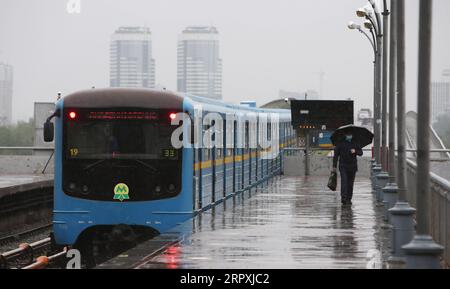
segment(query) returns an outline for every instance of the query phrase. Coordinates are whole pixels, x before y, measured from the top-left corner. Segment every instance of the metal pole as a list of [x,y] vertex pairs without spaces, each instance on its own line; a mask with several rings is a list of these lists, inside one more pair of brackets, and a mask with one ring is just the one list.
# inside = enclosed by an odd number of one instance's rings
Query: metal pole
[[397,88],[398,92],[397,99],[397,149],[398,163],[397,168],[398,200],[394,207],[388,211],[391,213],[391,222],[393,227],[392,240],[392,251],[393,255],[389,260],[393,262],[403,263],[405,253],[402,246],[410,242],[414,235],[415,231],[414,226],[415,226],[413,216],[416,210],[410,206],[406,199],[406,157],[405,144],[406,140],[405,131],[405,43],[405,21],[404,0],[393,0],[397,3],[394,10],[395,14],[397,33]]
[[425,268],[427,269],[440,268],[439,257],[443,253],[443,248],[434,242],[430,234],[430,221],[429,217],[430,211],[429,201],[430,177],[430,94],[431,72],[432,21],[432,0],[420,0],[419,41],[418,100],[417,141],[417,184],[416,188],[417,206],[417,233],[413,240],[407,245],[403,247],[406,253],[406,268]]
[[378,166],[382,167],[381,168],[381,172],[375,175],[376,183],[375,189],[378,203],[383,201],[383,194],[382,189],[387,185],[388,181],[388,176],[384,169],[382,160],[381,143],[381,126],[382,118],[381,114],[382,94],[382,74],[383,76],[382,60],[384,52],[382,47],[383,43],[383,35],[381,34],[381,30],[378,30],[377,43],[378,50],[377,69],[377,83],[376,106],[376,118],[375,137],[376,147],[375,149],[377,153],[376,157]]
[[388,185],[383,189],[385,208],[385,221],[390,221],[390,216],[389,209],[395,206],[398,199],[397,194],[397,190],[395,166],[395,117],[396,79],[396,54],[397,42],[396,23],[397,19],[396,14],[396,0],[391,0],[390,35],[389,72],[389,154],[387,162],[388,166],[389,178]]
[[421,14],[420,20],[419,47],[419,66],[418,91],[418,109],[417,132],[417,179],[420,180],[417,184],[417,234],[429,234],[429,221],[428,214],[429,210],[428,193],[430,186],[430,167],[429,163],[430,135],[430,95],[431,55],[431,42],[432,0],[422,1],[420,2]]
[[382,91],[382,145],[381,161],[383,169],[385,172],[388,170],[387,163],[387,113],[388,75],[388,46],[389,37],[388,39],[389,27],[389,15],[390,13],[387,6],[386,0],[384,1],[383,22],[383,54]]
[[395,17],[396,9],[396,0],[391,0],[391,17],[390,40],[390,61],[389,68],[390,66],[389,83],[389,159],[388,163],[389,173],[389,183],[394,184],[396,183],[395,158],[395,138],[396,104],[396,95],[397,89],[396,85],[397,67],[396,60],[397,54],[397,33],[396,28],[397,17]]
[[[380,121],[381,123],[381,100],[382,78],[382,69],[381,64],[383,51],[382,42],[383,35],[381,34],[382,32],[381,17],[377,6],[374,0],[369,0],[369,1],[373,8],[375,13],[376,21],[377,45],[378,56],[377,59],[377,72],[376,83],[377,91],[375,100],[374,113],[375,119],[374,124],[374,140],[375,152],[374,152],[377,166],[381,164],[380,154],[381,138],[380,134],[381,132]],[[370,17],[367,18],[373,23]]]
[[[376,120],[376,115],[375,110],[376,112],[377,86],[377,79],[378,71],[377,73],[378,64],[377,66],[378,52],[378,47],[376,47],[377,43],[376,35],[375,34],[373,29],[369,29],[372,35],[373,41],[374,48],[375,46],[374,53],[374,83],[373,90],[374,88],[373,103],[373,115],[372,113],[373,122],[372,120],[374,134],[375,136]],[[375,138],[374,141],[374,146],[373,144],[374,149],[373,153],[374,157],[374,167],[377,167],[378,163],[377,154],[376,143],[377,143]]]
[[398,17],[397,24],[397,85],[398,92],[397,107],[397,126],[398,166],[397,181],[398,185],[399,201],[406,201],[406,152],[405,150],[406,146],[405,123],[406,119],[405,108],[405,21],[404,0],[397,0],[397,13]]
[[375,155],[376,162],[379,166],[381,163],[380,153],[381,139],[380,133],[381,133],[380,127],[381,117],[381,100],[382,78],[382,69],[381,65],[382,57],[382,38],[379,33],[377,36],[377,48],[378,46],[377,55],[377,67],[376,84],[375,107],[375,112],[374,110],[375,118],[374,136],[375,146]]

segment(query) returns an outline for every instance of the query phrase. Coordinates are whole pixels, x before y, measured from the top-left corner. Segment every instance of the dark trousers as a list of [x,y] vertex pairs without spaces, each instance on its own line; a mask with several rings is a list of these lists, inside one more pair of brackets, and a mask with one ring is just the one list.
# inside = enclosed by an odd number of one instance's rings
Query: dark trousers
[[340,168],[341,184],[341,200],[344,201],[351,201],[353,196],[353,190],[355,178],[357,170],[353,169]]

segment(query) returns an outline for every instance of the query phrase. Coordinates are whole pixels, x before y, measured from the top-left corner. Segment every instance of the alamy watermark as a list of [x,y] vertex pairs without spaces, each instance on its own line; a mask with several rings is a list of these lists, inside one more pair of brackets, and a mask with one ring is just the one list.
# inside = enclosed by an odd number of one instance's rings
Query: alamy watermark
[[195,113],[193,119],[188,113],[177,113],[175,118],[172,119],[171,124],[180,126],[172,133],[171,140],[172,146],[177,149],[183,148],[224,149],[261,149],[261,159],[273,159],[277,157],[279,153],[279,114],[275,113],[265,113],[247,112],[239,114],[229,113],[222,114],[214,112],[203,114],[202,107],[199,106],[194,108]]
[[67,251],[66,256],[66,257],[70,259],[66,265],[66,269],[81,269],[81,254],[79,250],[75,249],[71,249]]

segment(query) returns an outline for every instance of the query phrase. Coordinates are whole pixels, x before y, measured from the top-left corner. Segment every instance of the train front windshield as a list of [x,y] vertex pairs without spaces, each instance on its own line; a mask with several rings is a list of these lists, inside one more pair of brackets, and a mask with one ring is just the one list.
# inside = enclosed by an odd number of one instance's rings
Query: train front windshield
[[170,112],[153,111],[149,110],[115,111],[77,109],[65,109],[63,173],[63,189],[66,194],[76,197],[88,199],[108,201],[139,201],[160,199],[172,197],[179,193],[181,188],[181,150],[175,150],[171,144],[171,137],[173,132],[177,127],[170,124]]

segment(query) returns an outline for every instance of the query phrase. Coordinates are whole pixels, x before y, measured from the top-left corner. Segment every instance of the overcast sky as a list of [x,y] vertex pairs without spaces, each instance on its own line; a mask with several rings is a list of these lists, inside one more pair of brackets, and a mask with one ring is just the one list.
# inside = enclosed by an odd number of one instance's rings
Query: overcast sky
[[[33,101],[54,101],[58,91],[68,94],[75,91],[95,86],[99,88],[109,86],[109,47],[110,35],[120,26],[147,26],[152,30],[154,57],[156,61],[156,83],[176,91],[176,60],[177,36],[188,25],[214,25],[219,29],[221,54],[223,61],[223,95],[225,101],[255,100],[262,104],[278,97],[278,90],[304,91],[308,89],[320,90],[320,70],[325,73],[323,91],[326,99],[342,99],[351,98],[356,101],[356,108],[371,107],[373,78],[372,53],[368,41],[355,31],[349,31],[346,26],[350,20],[359,21],[354,13],[356,9],[366,4],[365,0],[150,0],[81,0],[81,14],[69,14],[66,10],[67,0],[0,0],[0,61],[13,65],[15,73],[13,111],[13,120],[21,120],[33,116]],[[450,67],[450,0],[434,0],[434,12],[433,80],[442,80],[442,70]],[[418,0],[407,0],[407,90],[408,109],[415,109],[416,98],[418,26]]]

